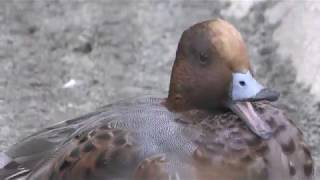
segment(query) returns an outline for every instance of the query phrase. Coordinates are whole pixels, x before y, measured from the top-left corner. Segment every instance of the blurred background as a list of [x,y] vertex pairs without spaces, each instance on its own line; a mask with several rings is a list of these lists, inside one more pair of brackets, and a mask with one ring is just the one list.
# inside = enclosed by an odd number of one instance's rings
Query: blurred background
[[17,141],[33,132],[54,123],[81,115],[94,110],[98,107],[125,98],[148,94],[155,95],[163,95],[167,93],[171,69],[178,41],[183,30],[195,23],[216,17],[221,17],[230,21],[241,31],[247,44],[256,74],[263,83],[280,91],[282,95],[278,103],[298,125],[303,130],[305,137],[312,149],[316,162],[320,165],[320,24],[320,1],[285,0],[281,1],[256,0],[112,0],[4,0],[0,2],[0,152]]

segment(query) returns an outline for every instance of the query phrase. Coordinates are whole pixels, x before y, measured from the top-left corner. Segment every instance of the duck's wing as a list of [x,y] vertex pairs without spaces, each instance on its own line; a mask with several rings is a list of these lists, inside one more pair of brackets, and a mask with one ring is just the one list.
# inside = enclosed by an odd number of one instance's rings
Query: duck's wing
[[0,169],[0,179],[19,177],[22,177],[29,173],[32,169],[43,161],[53,158],[54,154],[61,149],[62,146],[83,131],[87,131],[87,126],[85,126],[86,122],[90,124],[90,121],[96,121],[99,117],[103,110],[100,110],[75,119],[65,121],[50,127],[44,129],[34,134],[23,139],[19,142],[13,146],[5,153],[0,157],[0,159],[7,159],[6,163],[3,163]]
[[262,118],[266,120],[273,129],[274,133],[272,138],[268,140],[262,140],[249,131],[245,125],[240,122],[232,119],[238,117],[221,117],[221,119],[228,119],[227,121],[219,120],[215,116],[216,124],[209,120],[202,122],[202,127],[208,131],[210,135],[203,136],[197,143],[199,147],[194,154],[195,165],[199,179],[204,180],[214,179],[225,180],[232,180],[236,179],[245,180],[309,180],[313,179],[313,163],[310,152],[303,139],[302,134],[290,120],[284,115],[282,111],[270,105],[261,103],[256,106],[256,108]]
[[134,99],[119,102],[113,105],[105,106],[92,113],[73,119],[62,122],[44,129],[34,134],[23,139],[12,147],[7,152],[0,154],[0,179],[12,179],[25,176],[34,170],[38,165],[42,165],[43,162],[50,161],[57,158],[58,153],[77,145],[74,144],[76,138],[89,136],[85,134],[90,131],[94,131],[100,126],[107,123],[113,119],[115,115],[113,112],[114,108],[130,106],[133,103],[139,103],[140,99]]
[[[161,99],[155,98],[140,98],[130,101],[122,102],[109,106],[104,107],[95,112],[82,117],[70,120],[46,129],[31,136],[16,145],[7,152],[7,156],[11,158],[11,162],[0,170],[0,179],[6,179],[15,180],[21,178],[25,180],[71,180],[75,179],[80,180],[118,180],[123,179],[148,180],[158,176],[159,180],[166,180],[173,177],[168,165],[165,156],[171,154],[159,154],[162,152],[170,152],[178,150],[173,147],[179,147],[180,152],[186,151],[189,147],[186,139],[179,138],[172,138],[178,142],[168,141],[173,136],[180,134],[182,127],[176,125],[171,115],[161,103]],[[175,156],[172,152],[171,156]],[[181,163],[177,161],[180,166]]]

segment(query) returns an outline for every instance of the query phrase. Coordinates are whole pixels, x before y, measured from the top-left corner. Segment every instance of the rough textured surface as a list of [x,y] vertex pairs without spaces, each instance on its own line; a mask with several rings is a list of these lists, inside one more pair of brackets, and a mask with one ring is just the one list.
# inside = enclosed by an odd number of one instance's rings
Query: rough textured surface
[[279,103],[304,131],[306,139],[312,147],[313,153],[318,163],[320,158],[320,139],[319,98],[316,94],[320,86],[317,81],[317,59],[319,46],[314,39],[318,25],[312,17],[319,12],[319,8],[311,3],[288,1],[284,2],[248,1],[202,1],[184,0],[171,1],[123,0],[119,1],[105,0],[91,0],[90,2],[81,0],[10,0],[12,1],[0,1],[0,149],[4,150],[19,139],[45,126],[89,112],[100,106],[123,98],[149,94],[166,94],[177,42],[183,30],[196,22],[219,16],[231,21],[240,29],[248,45],[258,78],[268,85],[276,88],[283,94]]

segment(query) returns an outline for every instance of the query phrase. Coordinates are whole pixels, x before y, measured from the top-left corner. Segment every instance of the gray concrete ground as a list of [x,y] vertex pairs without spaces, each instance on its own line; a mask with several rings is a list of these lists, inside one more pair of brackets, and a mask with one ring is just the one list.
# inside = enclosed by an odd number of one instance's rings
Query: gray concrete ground
[[257,76],[264,83],[277,89],[283,94],[278,103],[298,125],[304,131],[306,139],[311,146],[316,160],[320,166],[320,89],[319,63],[320,49],[318,32],[320,24],[317,20],[320,13],[320,3],[313,1],[271,1],[263,0],[251,1],[175,0],[89,0],[0,0],[0,150],[4,150],[19,139],[44,127],[59,121],[69,119],[91,111],[100,106],[128,97],[149,94],[166,94],[168,87],[169,77],[177,43],[183,30],[194,23],[215,17],[222,17],[234,23],[241,31],[247,43]]

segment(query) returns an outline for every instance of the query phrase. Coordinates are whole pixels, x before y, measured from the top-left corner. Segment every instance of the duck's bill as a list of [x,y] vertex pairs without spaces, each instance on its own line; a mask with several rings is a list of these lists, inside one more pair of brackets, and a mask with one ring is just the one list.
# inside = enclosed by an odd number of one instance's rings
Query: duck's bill
[[230,102],[228,103],[228,107],[242,119],[255,134],[264,139],[270,138],[272,134],[272,130],[268,124],[262,119],[261,119],[252,106],[251,102],[264,100],[271,101],[275,101],[279,98],[280,94],[273,90],[264,87],[258,82],[254,78],[248,70],[246,73],[233,73],[233,77]]
[[269,101],[274,101],[278,100],[278,99],[280,95],[280,93],[271,89],[267,88],[265,88],[260,91],[260,92],[253,96],[248,98],[242,99],[237,100],[240,101],[250,101],[248,102],[260,101],[264,100]]
[[260,117],[256,112],[254,109],[254,108],[250,102],[244,101],[246,102],[240,102],[230,103],[228,104],[229,108],[243,120],[251,130],[252,131],[258,136],[264,139],[269,139],[272,135],[273,132],[272,131],[271,127],[263,120]]
[[263,100],[274,101],[278,99],[280,95],[279,93],[271,89],[263,87],[260,83],[256,81],[249,71],[245,72],[247,73],[233,73],[233,79],[231,89],[231,101],[235,102],[238,101],[251,101],[249,102],[255,101],[259,101]]

